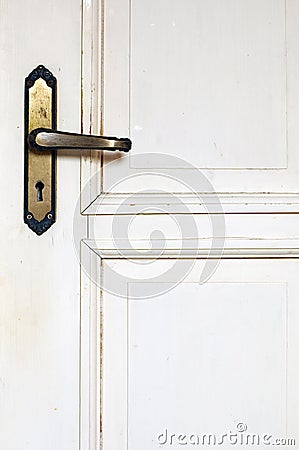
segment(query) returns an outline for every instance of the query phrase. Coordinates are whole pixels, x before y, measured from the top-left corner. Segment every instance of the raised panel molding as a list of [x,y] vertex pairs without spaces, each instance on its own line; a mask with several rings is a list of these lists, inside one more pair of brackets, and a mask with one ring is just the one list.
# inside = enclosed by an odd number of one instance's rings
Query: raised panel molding
[[102,259],[154,259],[158,257],[161,259],[183,259],[220,258],[299,258],[299,239],[284,239],[280,240],[262,239],[226,239],[224,248],[214,247],[211,251],[212,245],[212,239],[191,239],[184,243],[183,248],[180,240],[176,239],[158,240],[150,241],[145,239],[135,240],[130,240],[130,249],[127,240],[123,239],[105,239],[107,240],[84,239],[83,242],[89,249]]
[[[298,193],[299,161],[298,146],[299,136],[296,124],[298,113],[298,103],[297,82],[299,70],[299,59],[297,49],[297,39],[299,4],[288,0],[266,0],[262,5],[256,0],[252,2],[231,0],[210,2],[192,2],[192,8],[203,8],[203,14],[218,22],[220,11],[224,18],[220,28],[224,35],[233,20],[234,25],[229,33],[228,56],[234,61],[232,75],[224,73],[224,83],[231,83],[247,63],[249,68],[240,82],[245,96],[241,95],[236,86],[235,100],[244,103],[245,112],[226,99],[213,105],[208,92],[210,88],[206,76],[204,61],[200,61],[196,89],[202,90],[202,86],[208,86],[202,97],[193,92],[193,101],[212,114],[225,118],[221,121],[210,118],[204,126],[205,117],[198,121],[195,113],[192,126],[182,118],[179,126],[172,126],[171,120],[159,131],[155,125],[156,115],[149,107],[151,123],[137,123],[135,99],[141,97],[139,110],[146,108],[144,92],[136,82],[141,78],[148,90],[158,82],[159,92],[172,89],[169,102],[165,101],[160,109],[169,109],[170,102],[174,97],[174,106],[170,111],[178,109],[177,100],[175,78],[169,75],[170,83],[160,86],[161,77],[157,71],[163,69],[164,60],[157,62],[156,67],[146,63],[147,54],[139,55],[138,67],[133,68],[136,57],[134,50],[134,27],[139,27],[139,18],[143,23],[144,33],[160,33],[166,19],[162,13],[156,14],[156,6],[151,2],[145,2],[144,7],[154,14],[158,21],[150,21],[149,15],[140,10],[140,1],[108,0],[105,4],[105,40],[102,53],[103,107],[102,123],[106,134],[131,135],[133,143],[132,151],[128,158],[121,158],[117,155],[105,155],[102,176],[103,192],[109,192],[113,184],[141,169],[161,169],[153,155],[166,154],[175,158],[181,157],[200,169],[213,185],[215,192],[240,193]],[[172,27],[174,16],[167,23],[167,39],[160,46],[166,45],[183,25],[180,17]],[[119,192],[136,192],[136,186],[132,182],[130,186],[118,185]],[[231,115],[236,116],[236,123],[240,119],[245,128],[243,134],[233,120],[223,123]],[[161,139],[169,138],[169,145],[160,146],[161,140],[153,138],[156,134],[162,135]],[[105,166],[112,161],[117,161],[116,176],[111,174],[111,166]],[[249,61],[240,68],[238,51]],[[231,66],[219,51],[219,58],[230,72]],[[170,10],[175,13],[181,6],[181,2],[173,2]],[[232,18],[228,11],[238,11],[240,22]],[[225,133],[225,149],[221,148],[220,136]],[[207,137],[211,140],[209,150],[201,140],[206,141]],[[192,145],[182,137],[192,135]],[[213,44],[216,33],[212,33],[210,47],[214,49]],[[189,54],[190,71],[195,63]],[[178,160],[173,162],[176,168],[183,168]],[[150,139],[140,138],[141,133],[149,134]],[[147,189],[146,181],[142,180],[141,188]],[[137,156],[143,156],[146,164],[139,161]],[[190,81],[186,87],[187,99],[190,88]],[[246,115],[242,120],[236,112]],[[222,71],[214,70],[214,77]],[[149,102],[157,95],[153,88],[153,95]],[[206,135],[202,140],[202,126]],[[244,50],[252,45],[250,53]],[[231,135],[235,145],[230,145]],[[199,26],[198,33],[205,33]],[[275,74],[275,82],[272,76],[271,69]],[[260,131],[254,129],[253,121]],[[268,118],[272,115],[276,116],[273,120]],[[123,30],[122,34],[117,33],[119,29]],[[227,126],[231,133],[224,130]],[[118,70],[120,63],[123,70]],[[208,164],[211,157],[213,164]],[[137,8],[141,17],[137,16]]]
[[[131,10],[130,3],[125,0],[108,0],[104,3],[99,0],[84,0],[82,7],[83,14],[82,33],[82,107],[83,116],[82,129],[86,132],[110,134],[122,136],[130,135],[130,75],[130,42]],[[239,203],[243,203],[239,193],[244,191],[244,204],[248,193],[252,195],[270,193],[264,200],[272,202],[272,197],[278,193],[288,197],[288,192],[295,195],[298,191],[299,164],[298,143],[299,136],[296,125],[298,114],[298,106],[297,82],[299,70],[299,61],[297,49],[297,36],[299,9],[297,2],[276,0],[263,5],[264,10],[275,11],[279,21],[281,47],[287,46],[287,56],[283,56],[285,65],[284,70],[287,75],[286,91],[284,100],[287,111],[286,132],[287,138],[279,148],[275,158],[269,157],[269,164],[263,164],[258,169],[250,168],[236,169],[222,168],[204,170],[204,174],[211,181],[216,192],[225,192],[229,195],[239,196]],[[140,151],[133,136],[132,154],[126,159],[117,154],[107,154],[103,155],[98,152],[83,152],[81,164],[81,183],[82,189],[88,182],[89,190],[85,189],[81,198],[81,210],[83,211],[104,191],[110,191],[110,187],[115,181],[134,173],[131,157]],[[278,205],[274,198],[275,206],[265,207],[266,211],[286,211],[288,207],[284,208]],[[111,175],[111,167],[105,165],[112,161],[117,161],[116,177]],[[297,212],[298,208],[288,202],[293,200],[287,197],[287,202],[290,206],[290,212]],[[187,146],[184,156],[190,159],[190,150]],[[245,206],[241,208],[246,213],[251,207]],[[127,190],[119,186],[120,193]],[[149,166],[154,165],[154,161],[149,161]],[[277,157],[284,160],[277,163]],[[173,154],[170,147],[168,153]],[[128,192],[136,192],[135,188]],[[117,32],[122,28],[122,33]],[[122,70],[118,70],[121,64]],[[200,153],[204,150],[200,147]]]

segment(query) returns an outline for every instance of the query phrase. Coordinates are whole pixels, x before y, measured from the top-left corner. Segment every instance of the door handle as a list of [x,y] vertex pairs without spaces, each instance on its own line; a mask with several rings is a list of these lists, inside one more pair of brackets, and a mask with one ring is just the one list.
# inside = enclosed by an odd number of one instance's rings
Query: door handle
[[131,140],[127,138],[123,138],[100,136],[79,134],[59,131],[45,128],[38,128],[33,130],[29,133],[28,140],[29,145],[40,151],[46,151],[58,149],[80,150],[85,149],[117,151],[115,150],[127,152],[131,149]]
[[57,89],[57,81],[53,74],[43,65],[39,65],[25,78],[24,153],[24,222],[39,236],[49,229],[56,220],[56,150],[62,149],[75,150],[79,151],[84,149],[128,152],[132,145],[130,138],[122,138],[102,136],[97,136],[57,131],[56,123],[57,111],[56,93]]

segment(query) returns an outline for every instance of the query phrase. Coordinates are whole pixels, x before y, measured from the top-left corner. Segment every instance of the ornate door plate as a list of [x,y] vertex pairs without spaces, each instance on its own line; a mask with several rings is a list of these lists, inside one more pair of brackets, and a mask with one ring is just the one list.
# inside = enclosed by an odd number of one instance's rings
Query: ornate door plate
[[31,146],[28,142],[28,136],[31,131],[37,128],[45,128],[56,129],[56,79],[50,71],[43,66],[40,65],[29,74],[25,81],[25,122],[24,132],[25,136],[24,175],[24,222],[38,235],[43,234],[56,220],[56,210],[55,206],[56,200],[56,152],[50,149],[47,151],[41,151]]

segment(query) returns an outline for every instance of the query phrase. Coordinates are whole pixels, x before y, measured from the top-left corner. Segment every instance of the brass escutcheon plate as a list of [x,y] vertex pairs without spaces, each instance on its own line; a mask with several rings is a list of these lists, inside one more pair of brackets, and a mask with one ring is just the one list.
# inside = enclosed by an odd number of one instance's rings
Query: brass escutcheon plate
[[29,74],[25,81],[25,124],[24,128],[25,138],[24,147],[25,151],[24,160],[24,222],[39,236],[49,229],[56,219],[56,153],[54,150],[44,151],[40,151],[30,146],[28,142],[28,136],[31,131],[37,128],[45,128],[56,129],[56,79],[51,72],[42,65],[40,65]]

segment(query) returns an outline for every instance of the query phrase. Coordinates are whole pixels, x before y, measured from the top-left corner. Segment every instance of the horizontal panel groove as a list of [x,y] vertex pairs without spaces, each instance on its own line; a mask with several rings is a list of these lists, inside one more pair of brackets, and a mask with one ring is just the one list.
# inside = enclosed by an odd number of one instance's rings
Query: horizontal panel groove
[[126,193],[122,194],[104,193],[98,196],[82,213],[86,215],[138,214],[166,214],[171,213],[184,214],[193,213],[191,214],[222,213],[299,213],[299,194],[246,194],[242,193],[200,194],[179,193],[161,194],[144,194]]

